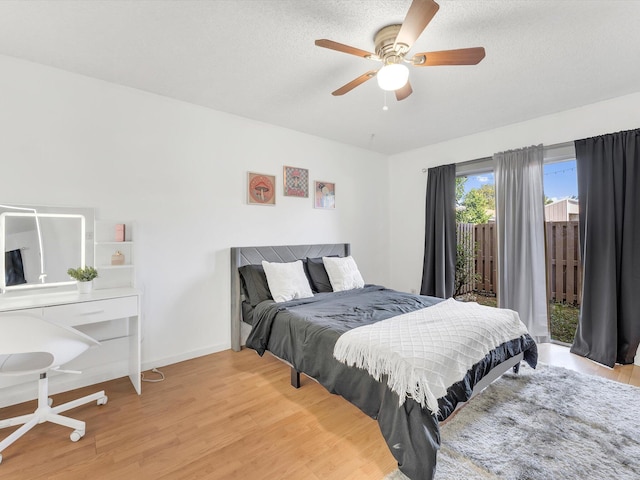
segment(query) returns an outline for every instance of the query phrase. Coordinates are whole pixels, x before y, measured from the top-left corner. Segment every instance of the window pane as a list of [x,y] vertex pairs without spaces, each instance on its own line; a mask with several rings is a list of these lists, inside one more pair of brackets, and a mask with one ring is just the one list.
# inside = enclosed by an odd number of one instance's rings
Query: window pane
[[494,261],[495,255],[495,199],[494,176],[492,171],[458,177],[456,197],[457,244],[456,279],[456,296],[459,300],[468,301],[476,301],[481,304],[496,306],[496,266]]
[[552,341],[570,344],[573,340],[577,326],[581,297],[581,268],[579,248],[579,230],[578,219],[579,213],[576,164],[575,160],[544,165],[545,214],[546,230],[546,261],[548,292],[550,332]]

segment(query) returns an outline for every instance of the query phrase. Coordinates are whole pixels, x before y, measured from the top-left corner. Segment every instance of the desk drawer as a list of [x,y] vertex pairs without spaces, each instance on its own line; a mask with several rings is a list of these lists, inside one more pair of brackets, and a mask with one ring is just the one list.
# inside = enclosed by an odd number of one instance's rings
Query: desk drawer
[[29,308],[12,310],[4,311],[0,312],[0,317],[4,316],[21,315],[25,315],[39,317],[41,318],[43,315],[43,309],[40,307],[36,308]]
[[49,321],[67,326],[74,326],[105,321],[138,315],[138,304],[136,296],[130,296],[104,300],[100,300],[48,307],[44,307],[44,318]]

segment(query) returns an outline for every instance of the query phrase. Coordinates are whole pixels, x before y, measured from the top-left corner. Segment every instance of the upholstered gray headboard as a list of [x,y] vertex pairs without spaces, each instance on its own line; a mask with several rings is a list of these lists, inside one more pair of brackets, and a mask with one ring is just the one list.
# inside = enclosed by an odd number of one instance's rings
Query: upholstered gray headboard
[[264,260],[271,262],[291,262],[301,259],[334,255],[343,256],[350,256],[350,244],[346,243],[326,244],[304,245],[246,247],[234,247],[230,249],[231,257],[231,348],[238,352],[241,348],[241,332],[242,318],[240,276],[237,268],[249,264],[259,264]]

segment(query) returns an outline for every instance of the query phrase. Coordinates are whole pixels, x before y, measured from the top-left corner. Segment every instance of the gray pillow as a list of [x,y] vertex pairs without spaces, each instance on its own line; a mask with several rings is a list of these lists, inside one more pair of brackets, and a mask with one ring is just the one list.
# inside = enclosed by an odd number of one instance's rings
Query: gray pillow
[[308,275],[311,282],[311,286],[314,292],[318,293],[329,292],[334,292],[321,256],[317,258],[307,258],[306,263]]
[[247,301],[254,307],[263,301],[272,299],[264,270],[262,265],[245,265],[238,268],[240,275],[242,287]]

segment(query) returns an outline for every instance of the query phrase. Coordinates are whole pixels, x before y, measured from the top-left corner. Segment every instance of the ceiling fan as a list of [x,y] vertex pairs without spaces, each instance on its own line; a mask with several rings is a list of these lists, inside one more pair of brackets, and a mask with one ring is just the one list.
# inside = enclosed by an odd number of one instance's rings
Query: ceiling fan
[[413,91],[408,79],[409,71],[405,63],[418,67],[448,65],[476,65],[485,57],[485,49],[480,47],[418,53],[409,58],[405,58],[414,43],[438,11],[439,6],[434,0],[413,0],[403,23],[385,26],[374,35],[375,54],[366,51],[326,39],[315,40],[315,45],[380,62],[384,65],[378,69],[367,72],[332,92],[333,96],[340,96],[350,91],[373,77],[377,77],[380,88],[389,91],[395,91],[397,100],[402,100],[408,97]]

